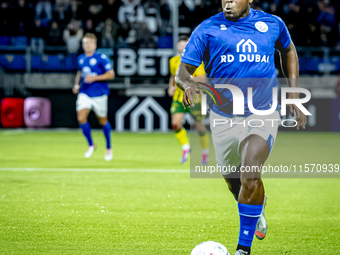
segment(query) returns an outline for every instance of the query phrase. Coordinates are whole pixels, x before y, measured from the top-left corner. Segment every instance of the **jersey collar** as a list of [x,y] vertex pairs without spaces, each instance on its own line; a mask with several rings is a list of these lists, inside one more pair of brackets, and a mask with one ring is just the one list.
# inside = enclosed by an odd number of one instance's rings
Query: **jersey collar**
[[97,52],[96,51],[90,56],[85,55],[85,52],[84,54],[86,58],[90,58],[94,56]]

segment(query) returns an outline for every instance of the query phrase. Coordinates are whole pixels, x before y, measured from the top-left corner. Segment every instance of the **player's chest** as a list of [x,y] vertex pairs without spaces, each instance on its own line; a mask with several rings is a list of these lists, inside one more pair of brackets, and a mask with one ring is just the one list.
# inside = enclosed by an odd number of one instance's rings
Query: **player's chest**
[[101,69],[97,59],[95,58],[85,58],[87,59],[82,59],[79,63],[80,66],[82,71],[83,75],[85,74],[85,76],[88,75],[96,73],[100,73],[101,71]]
[[269,27],[266,23],[262,22],[255,22],[249,24],[228,26],[228,24],[222,24],[218,27],[216,26],[213,31],[210,31],[211,35],[209,38],[209,46],[211,50],[216,51],[220,53],[239,54],[273,54],[274,52],[275,41],[277,40],[278,36],[278,31],[275,29]]

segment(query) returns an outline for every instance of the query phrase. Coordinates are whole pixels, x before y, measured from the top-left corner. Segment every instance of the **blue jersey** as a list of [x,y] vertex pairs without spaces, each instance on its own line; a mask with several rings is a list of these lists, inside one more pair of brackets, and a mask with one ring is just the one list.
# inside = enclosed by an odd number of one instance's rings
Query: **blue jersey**
[[80,55],[77,60],[78,66],[78,71],[82,72],[80,84],[80,88],[79,93],[83,93],[91,97],[96,97],[104,95],[109,95],[110,90],[109,89],[107,82],[103,81],[104,82],[94,82],[90,84],[84,82],[84,78],[89,75],[94,76],[101,75],[112,69],[111,63],[108,57],[104,54],[96,52],[91,56],[85,56],[85,54]]
[[[244,108],[246,117],[251,114],[248,107],[247,87],[253,87],[253,105],[256,110],[266,110],[271,108],[272,98],[272,87],[278,87],[274,58],[275,48],[278,47],[287,49],[291,42],[289,33],[283,21],[279,17],[259,11],[251,9],[249,15],[235,22],[230,21],[226,19],[223,12],[211,17],[203,22],[194,30],[184,51],[180,61],[195,66],[199,66],[203,60],[207,75],[210,79],[212,85],[217,84],[231,84],[240,88],[244,94],[245,102]],[[230,109],[233,98],[230,90],[224,89],[216,89],[222,100],[222,106],[214,104],[210,105],[211,110],[223,116],[230,117],[234,115],[224,109]]]

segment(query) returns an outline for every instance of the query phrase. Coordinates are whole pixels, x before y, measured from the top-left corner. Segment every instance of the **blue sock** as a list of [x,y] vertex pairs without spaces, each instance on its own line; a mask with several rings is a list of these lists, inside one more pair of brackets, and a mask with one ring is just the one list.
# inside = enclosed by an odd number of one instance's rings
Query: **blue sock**
[[88,142],[89,146],[92,146],[93,144],[91,136],[91,128],[88,122],[84,123],[86,124],[81,124],[80,126],[82,129],[83,133],[86,138]]
[[246,204],[238,203],[238,206],[240,218],[240,225],[239,240],[238,244],[247,247],[251,247],[258,219],[260,216],[262,211],[263,205],[250,205]]
[[112,128],[110,122],[107,121],[106,125],[103,126],[103,132],[106,139],[106,147],[107,149],[111,148],[111,130]]

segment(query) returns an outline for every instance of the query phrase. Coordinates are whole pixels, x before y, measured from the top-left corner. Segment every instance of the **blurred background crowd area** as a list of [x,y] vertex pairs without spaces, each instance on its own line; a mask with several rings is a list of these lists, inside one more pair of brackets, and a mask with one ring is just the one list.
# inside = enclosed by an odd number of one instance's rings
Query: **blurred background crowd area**
[[[81,42],[85,33],[94,33],[98,39],[98,51],[108,56],[112,62],[116,78],[108,83],[111,93],[109,99],[110,113],[109,120],[115,125],[115,120],[121,115],[119,109],[123,104],[127,115],[118,123],[123,123],[120,128],[128,127],[135,130],[129,123],[132,112],[141,108],[150,121],[154,122],[154,128],[158,129],[163,122],[158,114],[169,113],[171,98],[166,94],[169,83],[169,59],[177,53],[177,38],[181,35],[190,35],[195,27],[204,20],[222,11],[220,0],[43,0],[0,0],[0,98],[17,97],[23,102],[23,98],[32,97],[42,97],[51,100],[52,109],[52,127],[78,127],[75,109],[75,95],[71,92],[77,67],[77,57],[83,52]],[[277,15],[284,20],[291,34],[298,51],[300,72],[299,86],[311,90],[313,101],[308,108],[316,118],[309,120],[309,126],[317,130],[340,130],[339,100],[334,102],[336,95],[340,95],[340,80],[337,76],[340,72],[340,0],[253,0],[252,8]],[[279,54],[275,52],[275,62],[278,77],[283,77]],[[144,120],[140,117],[140,125],[144,128]],[[337,121],[333,128],[332,119]],[[163,116],[162,120],[168,119],[168,124],[171,120]],[[287,85],[282,78],[283,86]],[[148,101],[142,102],[146,96]],[[316,119],[324,119],[317,123]]]
[[[140,49],[174,49],[174,54],[176,46],[174,42],[179,35],[190,35],[194,28],[204,20],[222,11],[221,0],[89,0],[85,1],[71,0],[0,0],[0,71],[8,73],[53,72],[74,72],[76,68],[76,57],[82,52],[81,41],[84,34],[89,32],[95,34],[98,39],[98,48],[105,49],[114,64],[118,55],[115,51],[126,48],[136,51]],[[252,7],[257,10],[261,10],[280,16],[285,22],[297,47],[300,61],[300,72],[308,74],[340,74],[340,1],[336,0],[253,0]]]
[[[81,48],[80,42],[83,35],[88,32],[94,33],[98,39],[99,48],[128,47],[149,48],[172,48],[172,42],[170,38],[172,34],[171,9],[170,0],[101,0],[91,1],[63,0],[14,0],[10,1],[2,0],[0,7],[0,27],[1,45],[32,45],[32,54],[39,54],[43,53],[44,46],[66,46],[69,53],[77,53]],[[252,7],[257,10],[262,10],[280,16],[285,22],[292,36],[294,43],[298,46],[311,46],[316,47],[323,46],[340,48],[339,28],[340,18],[340,2],[329,0],[254,0]],[[183,34],[190,34],[193,29],[205,19],[221,11],[221,0],[178,0],[179,7],[178,12],[179,32]]]

